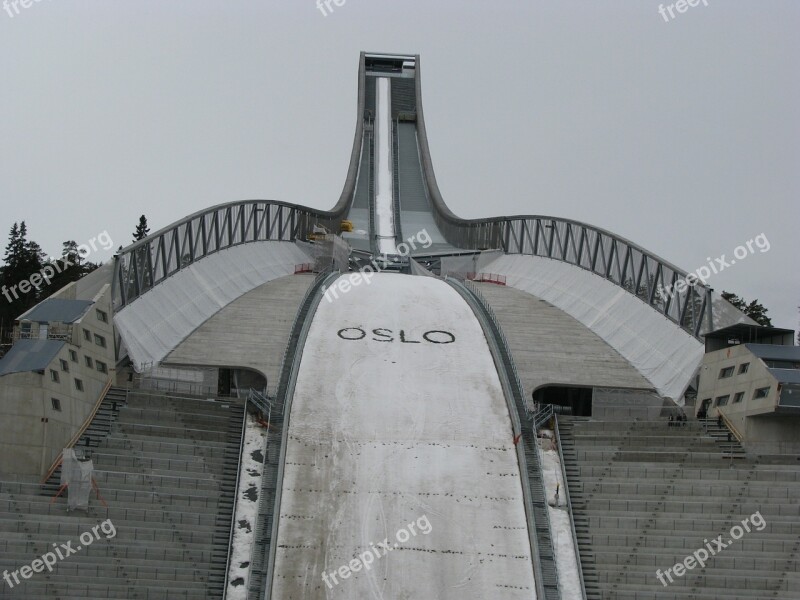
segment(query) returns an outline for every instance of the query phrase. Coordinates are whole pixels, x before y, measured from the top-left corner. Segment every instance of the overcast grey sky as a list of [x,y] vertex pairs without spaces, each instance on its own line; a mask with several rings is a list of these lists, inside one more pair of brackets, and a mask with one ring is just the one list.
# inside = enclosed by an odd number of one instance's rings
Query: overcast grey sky
[[338,199],[347,169],[355,124],[358,51],[420,53],[427,129],[439,185],[450,208],[463,217],[534,213],[572,218],[612,230],[690,271],[764,232],[772,248],[749,256],[708,281],[711,286],[762,300],[776,325],[797,329],[800,280],[797,267],[800,168],[800,1],[707,0],[666,22],[653,1],[347,0],[325,17],[312,0],[184,1],[38,0],[27,8],[0,10],[0,238],[4,247],[12,221],[27,220],[31,237],[55,255],[66,238],[82,243],[106,229],[117,244],[127,245],[140,214],[146,213],[153,231],[195,211],[224,201],[267,197],[329,209]]

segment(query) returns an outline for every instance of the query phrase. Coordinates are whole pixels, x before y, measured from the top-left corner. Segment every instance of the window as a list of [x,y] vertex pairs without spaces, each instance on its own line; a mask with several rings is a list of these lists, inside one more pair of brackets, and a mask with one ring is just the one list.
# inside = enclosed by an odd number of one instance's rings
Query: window
[[65,372],[69,372],[69,366],[67,361],[63,359],[58,359],[60,360],[60,364],[61,370]]
[[105,348],[106,346],[106,341],[104,337],[97,334],[95,334],[94,337],[94,341],[97,345]]
[[51,381],[59,383],[58,382],[60,381],[58,372],[52,369],[51,368],[50,373]]
[[86,367],[91,368],[93,368],[93,361],[91,357],[87,355],[86,357],[85,355],[85,361]]
[[107,373],[107,365],[103,362],[98,360],[97,362],[96,360],[96,367],[99,372],[103,373]]
[[744,374],[748,372],[750,362],[746,363],[744,363],[739,366],[738,374]]
[[92,340],[91,333],[88,329],[83,329],[83,334],[85,342],[86,341],[90,341]]
[[75,363],[79,362],[78,361],[78,356],[76,351],[71,349],[69,349],[69,356],[71,361]]
[[734,404],[742,402],[744,396],[744,392],[739,392],[735,394],[733,401]]
[[723,406],[727,405],[730,397],[729,395],[726,395],[718,397],[715,400],[715,406]]
[[53,410],[57,411],[61,411],[61,404],[59,399],[55,398],[51,398],[51,402]]
[[74,382],[75,384],[75,388],[79,391],[83,391],[84,387],[83,388],[83,383],[81,379],[75,378]]
[[107,313],[99,309],[96,309],[96,315],[98,320],[104,323],[108,323],[108,318]]
[[719,375],[719,379],[731,377],[732,376],[734,371],[734,366],[722,368]]
[[763,387],[765,388],[760,388],[755,390],[753,398],[756,399],[762,399],[768,397],[770,389],[769,387]]
[[766,366],[770,368],[789,369],[800,369],[800,363],[789,360],[764,360]]

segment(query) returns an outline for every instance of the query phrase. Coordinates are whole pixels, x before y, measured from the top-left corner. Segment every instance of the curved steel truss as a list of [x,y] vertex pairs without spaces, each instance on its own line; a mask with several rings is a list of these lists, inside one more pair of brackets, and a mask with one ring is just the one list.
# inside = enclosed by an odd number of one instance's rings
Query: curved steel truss
[[[468,250],[501,249],[506,253],[539,256],[568,263],[596,274],[634,295],[697,338],[714,327],[711,289],[698,282],[691,286],[683,285],[687,273],[628,240],[602,229],[572,220],[541,216],[517,216],[470,220],[459,218],[445,204],[435,178],[426,133],[421,94],[419,56],[370,54],[362,53],[360,57],[356,130],[347,177],[339,201],[331,211],[323,211],[283,202],[264,200],[250,200],[224,204],[196,213],[122,250],[116,258],[114,285],[114,308],[118,310],[177,271],[210,254],[239,244],[269,240],[292,241],[303,238],[319,224],[334,232],[353,203],[356,180],[362,158],[362,142],[371,118],[369,90],[365,83],[367,73],[413,72],[406,80],[404,95],[397,102],[404,119],[416,122],[421,170],[434,219],[446,241],[455,248]],[[400,200],[395,199],[396,218],[399,224]]]
[[116,258],[114,278],[114,310],[118,310],[180,270],[209,255],[241,244],[262,241],[292,241],[305,238],[316,224],[334,232],[342,213],[321,211],[282,202],[263,200],[249,200],[220,205],[194,214],[122,250]]

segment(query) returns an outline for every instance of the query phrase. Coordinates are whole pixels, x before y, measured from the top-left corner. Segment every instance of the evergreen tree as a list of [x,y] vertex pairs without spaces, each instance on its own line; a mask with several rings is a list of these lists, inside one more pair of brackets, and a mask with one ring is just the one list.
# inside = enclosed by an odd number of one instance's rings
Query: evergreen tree
[[[0,288],[0,344],[10,343],[13,323],[18,317],[43,299],[50,296],[69,283],[77,280],[101,266],[83,259],[78,251],[78,245],[73,239],[63,243],[61,259],[49,261],[37,242],[27,239],[27,227],[25,222],[13,224],[3,258],[4,264],[0,270]],[[30,282],[33,274],[38,274],[43,280],[37,289],[32,287],[24,294],[18,286],[24,281]],[[43,278],[48,277],[49,281]]]
[[133,235],[133,242],[135,242],[145,238],[149,233],[149,229],[145,215],[141,215],[137,226]]
[[20,223],[14,223],[11,229],[8,242],[3,259],[5,264],[0,270],[0,316],[0,322],[4,323],[2,343],[10,342],[10,326],[16,318],[37,303],[41,297],[41,289],[32,288],[25,292],[18,288],[22,282],[29,282],[31,275],[40,271],[43,266],[44,255],[38,243],[27,240],[27,227],[24,221]]
[[[147,254],[150,250],[146,245],[134,251],[133,255],[133,259],[136,263],[137,269],[142,275],[142,284],[143,290],[149,289],[151,285],[151,279],[149,271],[147,267]],[[133,236],[133,242],[143,239],[149,234],[149,228],[147,224],[147,220],[145,215],[141,215],[137,226]]]
[[735,307],[741,311],[744,312],[746,304],[743,299],[734,294],[729,292],[723,291],[721,295],[723,299],[727,301]]
[[78,245],[73,239],[62,243],[62,254],[60,259],[54,259],[46,264],[52,268],[54,274],[50,279],[50,283],[47,287],[44,293],[45,297],[52,295],[71,282],[79,279],[88,272],[85,268],[82,257],[78,251]]
[[748,304],[744,312],[755,321],[761,325],[769,327],[772,326],[771,320],[767,315],[767,309],[756,299]]
[[765,326],[772,326],[771,320],[767,315],[768,310],[756,299],[748,303],[746,300],[730,292],[723,291],[721,295],[723,299],[727,300],[731,304],[760,325]]

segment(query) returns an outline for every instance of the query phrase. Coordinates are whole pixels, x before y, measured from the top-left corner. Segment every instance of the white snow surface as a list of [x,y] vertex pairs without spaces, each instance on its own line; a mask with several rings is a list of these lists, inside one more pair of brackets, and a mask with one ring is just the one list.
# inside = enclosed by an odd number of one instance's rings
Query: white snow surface
[[[536,598],[524,503],[509,414],[495,367],[480,325],[463,299],[443,281],[428,277],[380,273],[331,302],[320,302],[305,343],[290,415],[272,597],[284,599],[444,599],[471,600]],[[382,541],[396,542],[398,531],[425,517],[430,521],[429,534],[418,533],[373,563],[328,586],[322,579],[323,572],[330,574]]]
[[[245,437],[235,513],[234,534],[230,564],[227,600],[246,600],[248,587],[258,508],[258,496],[252,499],[245,495],[246,491],[253,488],[260,494],[264,463],[257,460],[253,455],[259,453],[266,461],[267,431],[258,424],[252,415],[247,415]],[[244,580],[242,585],[232,585],[235,580]],[[280,443],[280,439],[274,438],[273,443]]]
[[[582,600],[576,554],[573,541],[569,514],[566,505],[564,494],[564,484],[559,456],[555,450],[543,450],[539,447],[539,453],[545,490],[548,503],[549,516],[559,578],[559,586],[562,600]],[[560,484],[558,508],[549,505],[554,499],[557,483]]]
[[375,201],[376,231],[378,238],[378,249],[381,254],[397,254],[395,238],[392,154],[391,85],[389,78],[382,77],[376,79],[376,116],[375,127],[376,143],[375,150],[376,154],[375,161],[376,196]]

